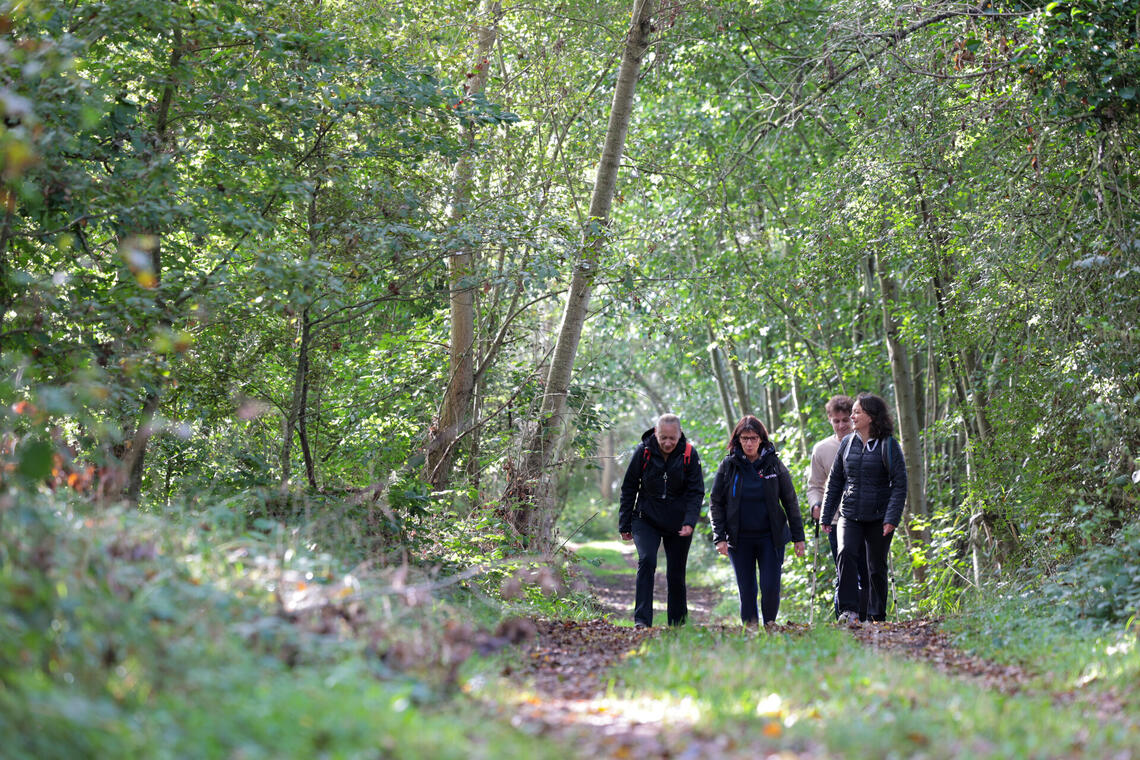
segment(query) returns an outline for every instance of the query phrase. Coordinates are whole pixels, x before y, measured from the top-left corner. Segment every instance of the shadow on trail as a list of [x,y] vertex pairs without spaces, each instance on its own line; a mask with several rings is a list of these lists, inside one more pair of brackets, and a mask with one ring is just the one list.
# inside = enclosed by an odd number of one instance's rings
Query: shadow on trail
[[[733,738],[710,733],[704,726],[697,698],[666,694],[644,695],[612,688],[611,669],[627,657],[639,653],[650,639],[674,635],[663,625],[642,631],[611,620],[629,621],[632,613],[635,564],[632,549],[617,542],[593,543],[594,563],[585,563],[583,575],[604,616],[587,621],[537,621],[537,636],[531,648],[504,672],[510,677],[533,686],[528,697],[511,706],[512,721],[523,730],[555,739],[565,744],[567,757],[629,757],[646,758],[707,757],[730,758],[755,756],[757,746],[741,746]],[[884,650],[934,667],[951,676],[972,681],[985,690],[1010,695],[1039,693],[1058,705],[1084,702],[1106,719],[1123,717],[1121,704],[1113,695],[1095,691],[1087,694],[1042,692],[1038,676],[1028,669],[991,662],[956,648],[935,620],[915,620],[869,625],[847,632],[868,648]],[[722,596],[719,590],[689,587],[690,626],[735,636],[805,635],[811,628],[803,624],[777,625],[772,631],[746,634],[736,625],[709,625],[710,612]],[[787,758],[826,757],[829,753],[810,739],[793,750],[784,745],[778,755]],[[664,579],[661,570],[654,589],[660,594],[656,606],[657,617],[664,617]]]
[[[593,547],[601,547],[611,559],[599,568],[593,566],[588,562],[581,565],[586,576],[590,591],[600,609],[613,619],[632,621],[635,591],[636,551],[632,542],[611,541],[591,543]],[[690,624],[706,624],[710,621],[713,610],[721,598],[721,592],[716,589],[690,584],[687,589],[687,598]],[[654,586],[654,624],[664,623],[667,591],[663,560],[658,565]]]

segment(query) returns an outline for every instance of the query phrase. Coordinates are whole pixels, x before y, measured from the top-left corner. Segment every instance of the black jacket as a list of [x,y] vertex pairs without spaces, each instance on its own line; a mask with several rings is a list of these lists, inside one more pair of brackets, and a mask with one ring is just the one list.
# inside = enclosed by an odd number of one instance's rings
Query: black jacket
[[[641,443],[635,448],[622,483],[619,516],[619,532],[628,533],[632,531],[632,520],[635,514],[663,532],[677,532],[683,525],[696,526],[704,496],[704,481],[700,460],[695,448],[691,451],[689,465],[684,464],[684,453],[687,442],[683,432],[676,447],[666,461],[659,447],[652,428],[643,434]],[[644,455],[649,452],[648,461]]]
[[[856,433],[850,433],[841,443],[829,475],[821,518],[822,524],[829,525],[838,508],[840,516],[857,521],[881,521],[898,527],[904,509],[907,489],[907,478],[905,462],[901,447],[892,436],[878,442],[872,451],[866,451],[866,445]],[[879,446],[889,447],[885,452]]]
[[[764,479],[764,493],[772,536],[780,543],[805,541],[804,526],[790,472],[777,456],[774,448],[769,444],[760,453],[760,473]],[[715,476],[710,498],[710,521],[712,525],[714,542],[726,541],[732,546],[740,532],[740,494],[739,481],[746,467],[752,467],[740,450],[736,449],[722,461]]]

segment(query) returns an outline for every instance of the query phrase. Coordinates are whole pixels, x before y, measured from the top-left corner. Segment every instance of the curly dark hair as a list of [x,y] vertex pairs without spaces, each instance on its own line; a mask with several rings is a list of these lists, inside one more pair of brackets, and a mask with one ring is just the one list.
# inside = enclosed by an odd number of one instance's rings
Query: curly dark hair
[[726,450],[730,453],[739,445],[739,437],[742,432],[746,430],[751,430],[759,435],[762,447],[770,442],[768,431],[762,422],[756,417],[752,415],[745,415],[736,425],[731,434]]
[[855,402],[870,418],[870,428],[869,433],[872,438],[882,440],[892,435],[893,431],[893,422],[887,405],[884,399],[876,395],[868,393],[863,393],[858,395]]

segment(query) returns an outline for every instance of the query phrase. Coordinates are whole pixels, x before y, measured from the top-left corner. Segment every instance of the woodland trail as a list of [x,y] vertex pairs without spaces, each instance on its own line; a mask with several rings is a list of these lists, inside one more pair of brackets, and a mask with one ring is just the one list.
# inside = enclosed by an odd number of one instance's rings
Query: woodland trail
[[[606,616],[586,621],[539,621],[536,641],[523,662],[508,675],[531,686],[531,695],[511,709],[515,725],[531,732],[564,740],[575,756],[656,758],[755,757],[755,748],[736,745],[724,736],[709,736],[697,726],[699,711],[694,708],[690,717],[651,698],[616,699],[608,693],[610,668],[637,651],[650,638],[672,635],[663,625],[645,631],[615,624],[604,617],[628,618],[632,611],[633,569],[632,550],[624,553],[631,572],[587,572],[589,587]],[[863,645],[931,665],[950,676],[975,682],[980,688],[1012,696],[1021,693],[1046,695],[1057,705],[1084,703],[1100,720],[1136,720],[1125,713],[1121,696],[1094,690],[1087,693],[1041,691],[1036,674],[1025,668],[995,663],[959,650],[934,620],[913,620],[867,625],[848,632]],[[690,624],[730,635],[803,635],[809,631],[807,625],[792,623],[778,626],[771,632],[744,634],[739,627],[710,624],[709,614],[720,598],[720,590],[689,587]],[[779,757],[813,758],[829,755],[822,746],[793,752],[783,751]],[[664,580],[659,571],[655,591],[663,593]],[[664,607],[664,598],[656,599],[659,613]]]

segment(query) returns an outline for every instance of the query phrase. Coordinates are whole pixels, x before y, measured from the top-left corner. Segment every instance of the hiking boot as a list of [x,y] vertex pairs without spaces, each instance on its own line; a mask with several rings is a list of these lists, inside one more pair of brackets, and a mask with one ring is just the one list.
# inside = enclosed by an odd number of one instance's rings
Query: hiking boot
[[839,617],[837,621],[838,625],[850,628],[857,628],[861,627],[861,623],[857,614],[853,611],[848,610],[840,613]]
[[647,629],[651,626],[643,622],[639,621],[635,623],[635,629]]

